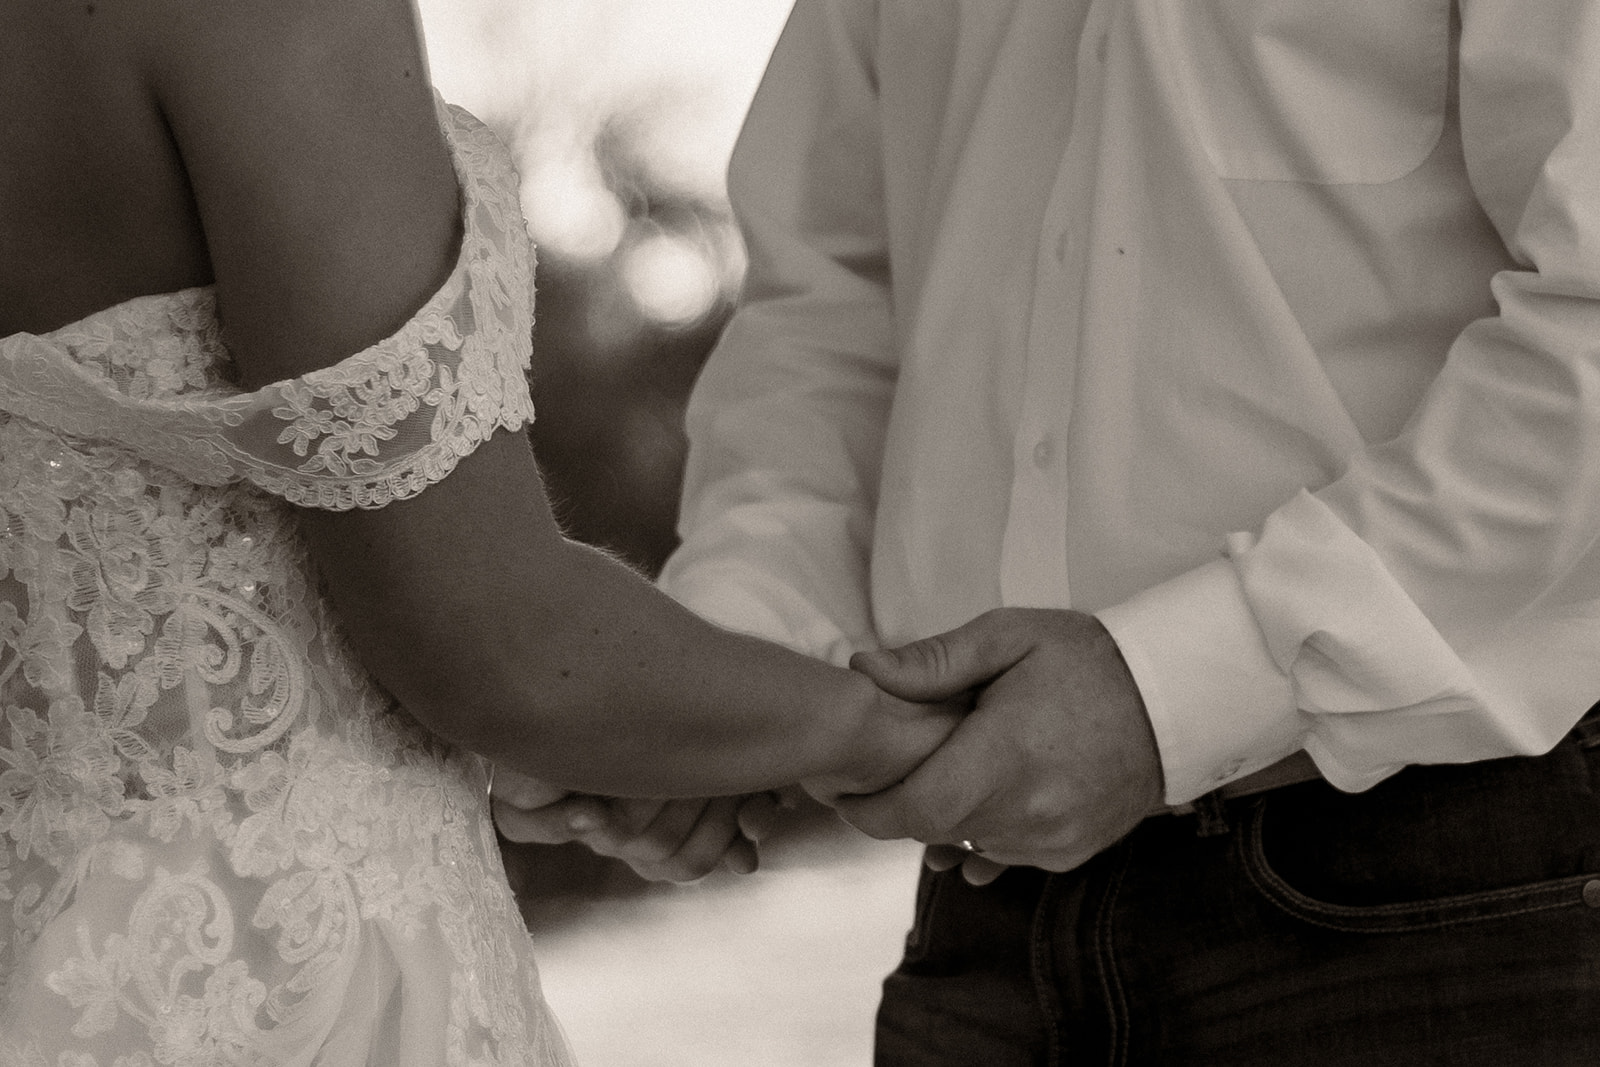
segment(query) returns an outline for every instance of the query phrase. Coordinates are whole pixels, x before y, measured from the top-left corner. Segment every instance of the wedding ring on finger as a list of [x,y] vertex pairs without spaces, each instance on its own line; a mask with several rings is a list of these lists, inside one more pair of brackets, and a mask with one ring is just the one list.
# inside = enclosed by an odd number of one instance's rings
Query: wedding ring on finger
[[982,855],[984,850],[972,839],[964,839],[958,842],[958,847],[969,854],[976,855]]

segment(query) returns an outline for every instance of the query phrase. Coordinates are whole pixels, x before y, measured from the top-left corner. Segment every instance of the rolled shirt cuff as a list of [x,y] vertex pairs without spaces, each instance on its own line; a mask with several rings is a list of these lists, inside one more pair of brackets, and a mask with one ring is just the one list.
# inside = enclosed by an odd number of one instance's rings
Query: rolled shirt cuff
[[1218,559],[1096,613],[1118,644],[1144,700],[1156,739],[1165,776],[1167,804],[1180,805],[1280,760],[1303,746],[1308,724],[1296,707],[1292,683],[1272,658],[1230,561]]

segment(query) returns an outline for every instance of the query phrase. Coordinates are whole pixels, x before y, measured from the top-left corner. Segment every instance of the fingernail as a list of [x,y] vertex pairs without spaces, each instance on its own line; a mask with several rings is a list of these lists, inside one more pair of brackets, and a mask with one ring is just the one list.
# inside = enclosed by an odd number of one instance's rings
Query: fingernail
[[577,833],[588,833],[598,828],[600,822],[592,813],[580,812],[571,816],[568,821],[568,829]]

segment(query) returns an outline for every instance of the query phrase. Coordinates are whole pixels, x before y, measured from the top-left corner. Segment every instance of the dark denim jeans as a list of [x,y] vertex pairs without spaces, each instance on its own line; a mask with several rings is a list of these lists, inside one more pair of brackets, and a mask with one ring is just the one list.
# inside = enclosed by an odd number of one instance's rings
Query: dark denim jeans
[[1600,1066],[1600,737],[1581,728],[1546,756],[1461,766],[1413,767],[1367,792],[1349,796],[1317,781],[1231,801],[1205,797],[1196,814],[1155,816],[1082,869],[1062,875],[1015,868],[984,889],[967,886],[956,873],[924,874],[903,963],[886,981],[878,1018],[878,1067],[1058,1065],[1224,1065],[1228,1067]]

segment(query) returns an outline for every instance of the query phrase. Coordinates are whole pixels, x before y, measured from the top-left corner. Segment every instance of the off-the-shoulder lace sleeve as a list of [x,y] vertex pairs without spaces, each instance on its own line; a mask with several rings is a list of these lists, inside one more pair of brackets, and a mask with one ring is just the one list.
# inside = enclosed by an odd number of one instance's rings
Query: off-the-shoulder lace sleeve
[[532,252],[518,202],[516,175],[508,155],[493,133],[462,110],[440,104],[461,190],[463,237],[458,260],[448,280],[397,333],[335,365],[249,393],[133,397],[78,363],[52,338],[15,335],[0,343],[0,407],[65,433],[118,443],[203,485],[245,480],[299,505],[327,509],[374,508],[415,495],[447,475],[458,461],[500,428],[519,429],[534,417],[527,384],[532,330]]

